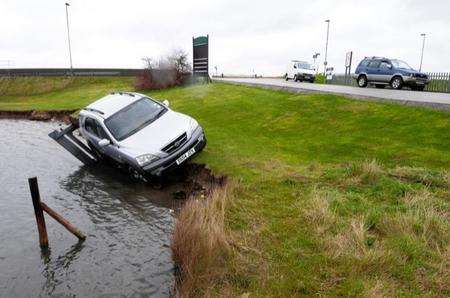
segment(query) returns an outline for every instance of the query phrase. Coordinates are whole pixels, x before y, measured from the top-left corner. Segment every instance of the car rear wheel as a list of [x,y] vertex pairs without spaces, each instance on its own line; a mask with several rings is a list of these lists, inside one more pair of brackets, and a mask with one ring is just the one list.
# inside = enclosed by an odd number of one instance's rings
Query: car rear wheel
[[367,82],[367,77],[364,75],[362,75],[358,77],[357,82],[359,87],[364,88],[362,87],[367,87],[368,81]]
[[392,88],[398,90],[402,89],[403,85],[403,81],[402,78],[397,76],[392,79],[390,84]]
[[385,88],[385,85],[380,84],[376,84],[375,87],[381,89]]

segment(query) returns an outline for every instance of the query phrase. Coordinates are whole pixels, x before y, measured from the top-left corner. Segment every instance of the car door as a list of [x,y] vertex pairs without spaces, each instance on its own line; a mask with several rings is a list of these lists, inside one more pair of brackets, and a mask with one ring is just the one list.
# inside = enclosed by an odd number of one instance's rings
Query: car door
[[289,77],[293,79],[297,72],[297,65],[296,63],[292,63],[290,69],[290,73]]
[[108,134],[103,126],[98,121],[94,120],[95,123],[98,140],[106,139],[110,141],[110,144],[106,146],[100,147],[102,146],[98,146],[98,141],[97,143],[97,147],[99,147],[100,152],[101,152],[115,161],[122,164],[124,161],[123,157],[124,157],[120,150],[119,146],[114,143],[111,138]]
[[393,72],[393,68],[390,62],[388,61],[381,61],[379,68],[379,76],[378,81],[381,82],[385,83],[389,83],[392,77],[394,70]]
[[86,117],[84,121],[84,129],[87,135],[89,143],[98,150],[100,151],[101,147],[97,144],[100,140],[97,129],[97,124],[95,119],[88,117]]
[[376,59],[372,60],[371,60],[367,66],[367,77],[369,81],[378,81],[379,77],[379,66],[381,61]]
[[98,144],[100,140],[104,139],[108,139],[111,143],[111,139],[105,131],[99,122],[93,118],[87,117],[84,123],[85,129],[88,135],[88,138],[92,146],[93,146],[100,152],[107,155],[111,155],[107,151],[107,146],[101,146]]

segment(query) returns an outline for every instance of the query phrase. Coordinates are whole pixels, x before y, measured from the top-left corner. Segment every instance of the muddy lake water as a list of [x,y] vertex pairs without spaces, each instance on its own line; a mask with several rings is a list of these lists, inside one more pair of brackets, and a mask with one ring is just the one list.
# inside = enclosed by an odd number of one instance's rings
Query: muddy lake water
[[[40,122],[21,120],[0,120],[0,297],[34,297],[38,296],[79,297],[101,296],[164,297],[171,295],[174,279],[174,266],[171,260],[170,239],[175,219],[174,209],[179,208],[179,200],[174,200],[142,183],[132,180],[126,175],[108,166],[86,167],[46,135],[59,126],[59,122]],[[34,176],[38,177],[41,199],[87,235],[86,241],[81,242],[47,215],[46,220],[50,249],[46,252],[40,252],[37,229],[27,179]]]

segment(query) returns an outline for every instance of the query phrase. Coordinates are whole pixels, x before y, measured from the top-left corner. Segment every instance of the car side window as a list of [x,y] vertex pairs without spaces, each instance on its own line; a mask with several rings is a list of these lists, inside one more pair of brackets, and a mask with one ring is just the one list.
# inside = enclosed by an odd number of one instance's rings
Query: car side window
[[372,60],[368,65],[369,68],[378,68],[380,64],[380,61],[378,60]]
[[380,64],[380,68],[385,69],[389,69],[390,65],[387,61],[382,61]]
[[97,130],[95,121],[91,118],[86,118],[84,124],[85,130],[90,133],[96,135],[97,135]]
[[91,118],[86,118],[85,121],[84,125],[86,130],[87,131],[97,137],[101,139],[109,139],[109,137],[101,125],[95,120]]
[[108,139],[109,141],[109,137],[101,125],[96,121],[95,120],[97,131],[97,136],[101,139]]

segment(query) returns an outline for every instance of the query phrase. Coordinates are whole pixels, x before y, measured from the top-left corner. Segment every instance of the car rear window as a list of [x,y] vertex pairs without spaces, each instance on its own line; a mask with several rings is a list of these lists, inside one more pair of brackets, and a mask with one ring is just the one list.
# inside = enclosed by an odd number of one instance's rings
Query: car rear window
[[359,66],[366,67],[370,61],[371,60],[365,59],[361,61]]

